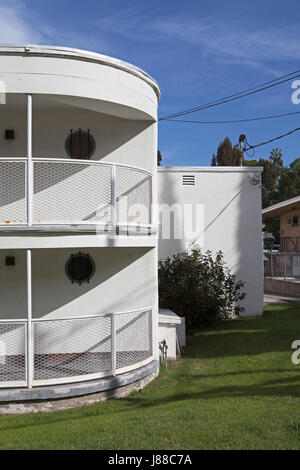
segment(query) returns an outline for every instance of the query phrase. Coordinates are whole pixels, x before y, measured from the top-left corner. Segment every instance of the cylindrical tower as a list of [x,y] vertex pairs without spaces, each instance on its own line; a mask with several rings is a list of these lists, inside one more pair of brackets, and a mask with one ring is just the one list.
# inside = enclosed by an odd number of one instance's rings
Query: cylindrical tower
[[157,83],[143,71],[122,61],[98,54],[74,49],[36,46],[6,47],[0,47],[0,293],[2,301],[0,309],[0,401],[39,400],[102,392],[154,377],[158,369],[157,331],[157,222],[154,208],[156,200],[157,132],[157,105],[160,93]]

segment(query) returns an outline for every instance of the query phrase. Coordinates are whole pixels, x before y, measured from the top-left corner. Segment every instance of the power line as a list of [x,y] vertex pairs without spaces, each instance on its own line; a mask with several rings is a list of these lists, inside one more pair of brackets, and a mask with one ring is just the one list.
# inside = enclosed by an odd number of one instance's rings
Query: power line
[[243,151],[246,152],[249,150],[265,145],[272,142],[283,138],[284,137],[288,136],[297,131],[300,131],[300,127],[298,127],[282,135],[276,137],[267,141],[254,145],[250,145],[248,142],[248,148],[244,148]]
[[300,69],[296,71],[282,76],[275,79],[256,86],[225,97],[196,107],[187,109],[180,112],[164,116],[159,118],[158,121],[172,119],[176,117],[191,113],[223,104],[243,98],[276,86],[296,78],[300,77],[299,73]]
[[164,119],[165,121],[172,122],[184,123],[203,124],[220,124],[235,123],[248,122],[272,119],[288,116],[299,114],[300,114],[300,110],[295,112],[286,113],[275,115],[265,116],[261,117],[242,119],[236,120],[232,120],[210,121],[200,121],[192,120],[170,119]]

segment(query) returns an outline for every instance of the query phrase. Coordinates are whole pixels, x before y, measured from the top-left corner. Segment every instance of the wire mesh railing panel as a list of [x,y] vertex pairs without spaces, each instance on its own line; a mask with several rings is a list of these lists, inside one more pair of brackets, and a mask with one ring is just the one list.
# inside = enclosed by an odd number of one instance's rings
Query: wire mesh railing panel
[[152,310],[147,310],[145,311],[133,312],[116,315],[116,368],[118,369],[139,363],[149,358],[153,355],[152,336]]
[[107,372],[111,371],[111,320],[109,316],[99,316],[101,317],[46,321],[34,321],[34,380],[64,378]]
[[17,323],[10,322],[8,323],[0,322],[0,386],[5,382],[17,382],[26,380],[26,360],[25,356],[26,352],[26,323],[16,322]]
[[150,174],[141,170],[127,167],[117,166],[116,169],[116,206],[117,222],[120,224],[151,224],[152,187],[152,178]]
[[34,184],[33,207],[33,223],[36,224],[78,224],[101,223],[105,224],[111,222],[111,185],[112,169],[110,165],[100,164],[93,162],[78,163],[53,161],[48,161],[38,161],[34,162]]
[[27,220],[26,207],[26,165],[24,161],[1,161],[0,166],[0,225],[13,225],[26,224]]

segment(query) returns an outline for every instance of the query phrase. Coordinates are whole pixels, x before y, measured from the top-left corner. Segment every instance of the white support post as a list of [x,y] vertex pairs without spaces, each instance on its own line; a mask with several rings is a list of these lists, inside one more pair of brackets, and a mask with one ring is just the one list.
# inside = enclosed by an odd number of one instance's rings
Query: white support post
[[32,388],[33,372],[33,352],[32,329],[32,274],[31,255],[31,251],[29,248],[27,251],[27,378],[28,388]]
[[27,222],[28,226],[32,226],[32,210],[33,188],[33,175],[32,152],[32,95],[28,93],[27,98]]
[[116,332],[115,315],[113,312],[111,315],[111,356],[112,368],[111,366],[112,372],[112,376],[115,376],[116,374]]
[[112,212],[111,217],[112,215],[112,224],[114,228],[116,227],[117,217],[116,198],[116,166],[114,163],[112,166],[111,185],[111,197],[112,209],[111,207]]

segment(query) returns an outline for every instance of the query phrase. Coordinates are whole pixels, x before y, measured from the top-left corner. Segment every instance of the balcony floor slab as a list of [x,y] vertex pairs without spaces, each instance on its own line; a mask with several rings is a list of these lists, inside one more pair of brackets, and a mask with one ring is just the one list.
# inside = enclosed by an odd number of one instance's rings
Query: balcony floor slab
[[118,398],[126,396],[134,390],[140,390],[144,387],[157,376],[159,369],[159,362],[154,360],[150,363],[135,370],[118,375],[114,377],[111,376],[100,379],[70,384],[39,387],[29,389],[25,388],[5,389],[0,389],[0,414],[18,414],[53,411],[71,408],[105,400],[109,398]]
[[157,234],[153,233],[149,234],[145,233],[141,234],[136,234],[121,232],[117,235],[110,233],[103,233],[72,232],[73,233],[56,232],[22,231],[24,232],[5,233],[0,231],[0,249],[23,249],[68,248],[76,248],[84,247],[89,248],[96,247],[155,247],[157,243]]

